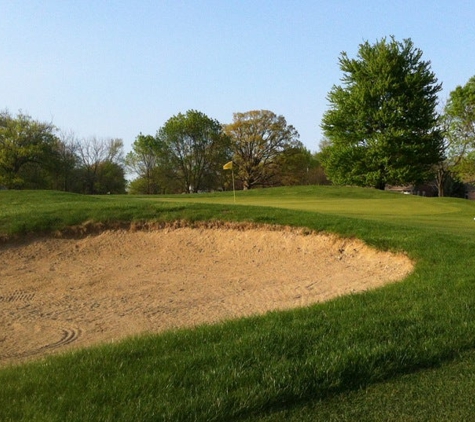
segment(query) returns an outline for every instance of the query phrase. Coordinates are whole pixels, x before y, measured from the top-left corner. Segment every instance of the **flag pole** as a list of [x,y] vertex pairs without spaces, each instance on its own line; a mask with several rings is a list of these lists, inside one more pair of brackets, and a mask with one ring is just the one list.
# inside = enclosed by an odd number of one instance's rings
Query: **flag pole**
[[232,167],[232,177],[233,189],[234,203],[236,203],[235,185],[234,178],[234,170]]
[[233,191],[234,203],[236,203],[235,185],[234,174],[233,162],[231,161],[227,163],[223,166],[224,171],[225,170],[227,170],[231,169],[232,171],[232,177]]

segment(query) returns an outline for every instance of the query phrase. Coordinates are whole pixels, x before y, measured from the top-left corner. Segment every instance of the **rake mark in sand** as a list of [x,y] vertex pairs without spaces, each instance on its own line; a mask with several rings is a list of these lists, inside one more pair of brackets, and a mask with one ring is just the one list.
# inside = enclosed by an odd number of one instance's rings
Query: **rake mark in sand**
[[153,230],[110,230],[77,238],[43,238],[30,241],[12,242],[0,246],[0,365],[19,362],[74,347],[84,347],[102,342],[114,341],[130,335],[217,322],[227,319],[308,305],[346,294],[365,290],[403,279],[414,267],[406,256],[377,251],[356,240],[344,239],[286,228],[223,225],[217,228],[172,227]]

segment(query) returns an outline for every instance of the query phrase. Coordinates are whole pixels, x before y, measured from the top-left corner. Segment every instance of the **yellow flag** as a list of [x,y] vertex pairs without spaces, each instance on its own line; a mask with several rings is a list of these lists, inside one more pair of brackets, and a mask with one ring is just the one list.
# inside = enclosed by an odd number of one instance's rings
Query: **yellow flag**
[[233,162],[231,161],[227,163],[223,166],[224,171],[225,170],[233,169]]

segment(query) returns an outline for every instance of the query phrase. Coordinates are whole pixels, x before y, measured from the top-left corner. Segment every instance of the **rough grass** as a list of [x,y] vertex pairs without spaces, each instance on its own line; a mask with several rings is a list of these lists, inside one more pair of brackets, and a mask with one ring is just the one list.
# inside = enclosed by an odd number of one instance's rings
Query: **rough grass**
[[115,420],[226,421],[235,420],[468,420],[473,411],[470,404],[475,390],[474,378],[466,374],[475,373],[475,275],[475,203],[462,200],[413,197],[369,190],[319,187],[262,190],[238,194],[238,205],[233,205],[231,195],[188,195],[171,198],[153,197],[88,197],[46,192],[0,192],[0,230],[4,237],[25,236],[32,232],[51,232],[89,221],[92,225],[180,221],[240,221],[288,225],[358,237],[379,248],[405,252],[417,262],[415,270],[405,281],[372,291],[293,311],[270,313],[264,316],[128,340],[117,344],[94,348],[0,371],[0,420]]

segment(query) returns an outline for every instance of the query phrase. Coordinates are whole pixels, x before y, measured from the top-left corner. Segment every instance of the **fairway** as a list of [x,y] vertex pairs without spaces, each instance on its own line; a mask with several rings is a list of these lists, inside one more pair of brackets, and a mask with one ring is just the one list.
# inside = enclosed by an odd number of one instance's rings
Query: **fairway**
[[222,194],[198,194],[163,197],[156,197],[160,201],[219,204],[269,207],[323,213],[373,221],[391,221],[409,226],[418,226],[431,227],[448,231],[458,230],[475,229],[474,216],[465,212],[470,209],[474,210],[475,204],[471,201],[464,201],[452,198],[434,198],[411,195],[404,195],[399,193],[358,188],[345,188],[322,186],[316,191],[311,188],[278,188],[236,193],[236,202],[229,192],[227,196]]

